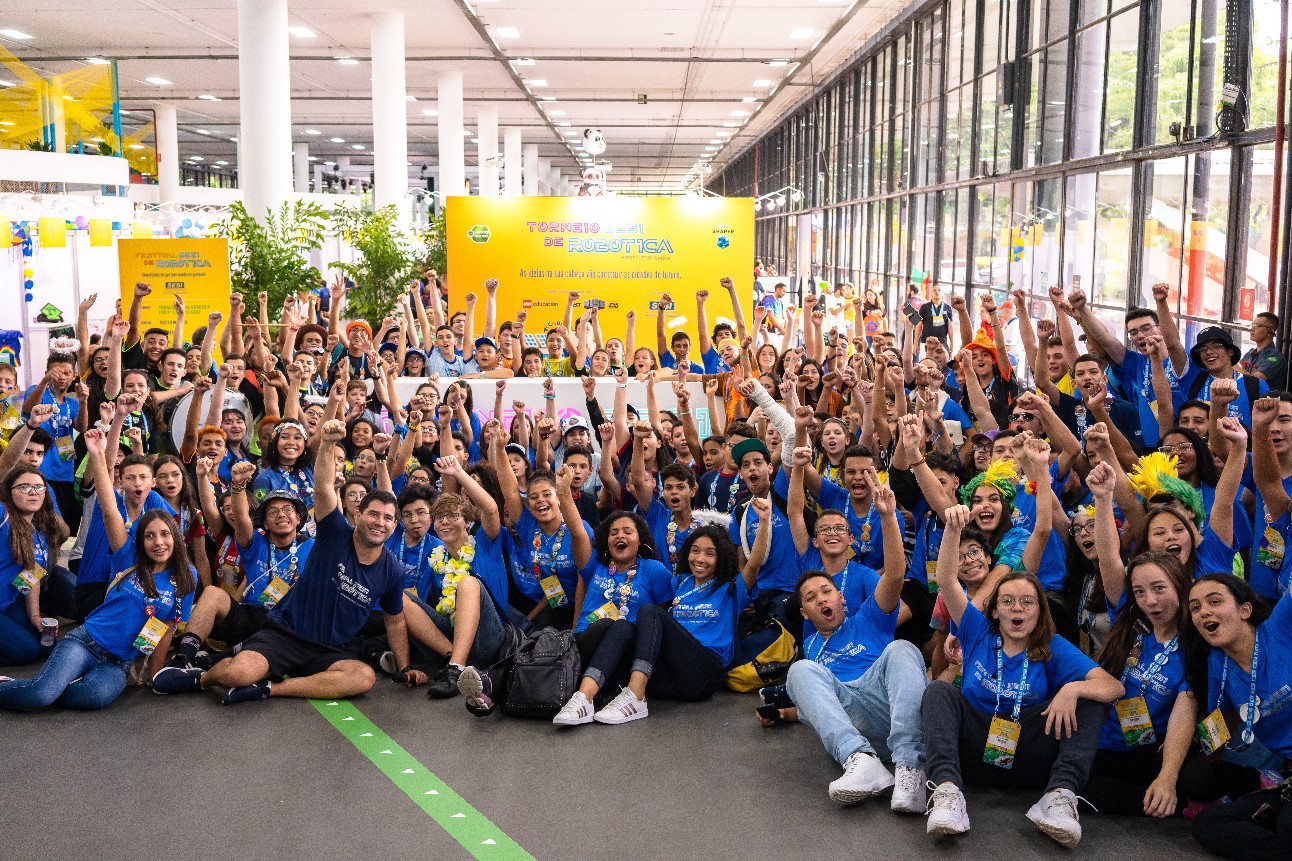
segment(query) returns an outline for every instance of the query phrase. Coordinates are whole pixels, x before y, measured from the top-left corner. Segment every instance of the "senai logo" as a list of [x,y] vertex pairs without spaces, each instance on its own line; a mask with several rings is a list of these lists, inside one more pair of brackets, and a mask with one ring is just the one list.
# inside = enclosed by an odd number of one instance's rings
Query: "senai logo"
[[487,243],[492,235],[490,229],[487,225],[479,224],[471,227],[467,233],[468,237],[475,243]]

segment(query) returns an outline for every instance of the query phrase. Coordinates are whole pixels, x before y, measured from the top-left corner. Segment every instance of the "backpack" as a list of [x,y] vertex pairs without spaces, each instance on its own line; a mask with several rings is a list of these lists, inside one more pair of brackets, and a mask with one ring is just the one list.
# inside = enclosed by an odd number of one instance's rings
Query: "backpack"
[[[745,528],[745,518],[749,511],[752,497],[741,502],[732,513],[732,521],[738,524],[741,548],[748,556],[752,546],[744,546],[747,539]],[[810,535],[814,532],[816,522],[820,509],[818,504],[813,511],[814,502],[810,496],[805,494],[805,506],[803,514],[806,529]],[[770,490],[770,497],[775,509],[783,516],[788,517],[788,501],[782,497],[773,486]]]
[[[1259,378],[1248,375],[1243,375],[1242,384],[1246,393],[1249,406],[1261,397]],[[1188,391],[1186,400],[1197,399],[1201,392],[1209,376],[1207,373],[1200,373],[1194,379]]]
[[511,659],[511,667],[507,674],[506,690],[500,707],[507,715],[551,720],[578,689],[582,668],[582,663],[573,632],[548,627],[528,636]]

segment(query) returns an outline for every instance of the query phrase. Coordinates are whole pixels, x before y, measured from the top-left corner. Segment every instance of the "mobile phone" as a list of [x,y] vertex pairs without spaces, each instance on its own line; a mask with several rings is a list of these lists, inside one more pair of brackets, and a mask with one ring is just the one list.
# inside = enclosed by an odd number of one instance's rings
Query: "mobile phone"
[[584,307],[587,309],[599,309],[604,310],[606,306],[605,300],[594,298],[584,302]]
[[759,716],[766,720],[778,720],[780,717],[780,707],[774,704],[757,707],[756,711]]
[[915,309],[911,303],[907,302],[902,307],[902,311],[907,320],[913,325],[920,323],[922,318],[919,312]]

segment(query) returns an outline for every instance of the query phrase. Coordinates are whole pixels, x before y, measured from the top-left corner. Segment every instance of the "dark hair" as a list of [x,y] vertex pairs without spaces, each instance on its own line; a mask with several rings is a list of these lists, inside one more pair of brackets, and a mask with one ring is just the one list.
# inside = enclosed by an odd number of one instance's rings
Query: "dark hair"
[[999,580],[988,599],[982,614],[987,617],[991,632],[1000,636],[1000,623],[994,616],[997,609],[1000,590],[1007,583],[1022,580],[1028,583],[1034,590],[1038,603],[1039,616],[1035,628],[1027,639],[1026,648],[1028,659],[1034,661],[1047,661],[1051,658],[1050,644],[1056,630],[1044,589],[1035,576],[1026,572],[1015,571],[1007,574]]
[[346,434],[343,440],[343,446],[347,460],[353,460],[362,448],[371,448],[372,444],[360,447],[353,442],[353,430],[360,422],[369,425],[374,436],[380,431],[379,427],[372,421],[360,415],[346,423]]
[[671,478],[683,481],[693,488],[697,486],[697,480],[693,469],[681,464],[674,463],[666,466],[659,471],[659,481],[661,489],[666,479]]
[[[24,569],[31,569],[36,563],[33,542],[34,532],[38,531],[46,537],[46,568],[53,568],[56,563],[59,548],[67,536],[67,527],[54,511],[51,488],[39,469],[19,466],[10,471],[0,482],[0,502],[3,506],[10,526],[9,551],[12,558]],[[39,475],[46,488],[40,508],[34,513],[30,522],[21,516],[13,502],[14,486],[22,476]]]
[[469,416],[474,412],[473,392],[471,387],[466,381],[456,380],[446,387],[445,392],[446,397],[449,390],[456,387],[463,391],[463,407]]
[[464,472],[471,476],[493,500],[500,514],[505,511],[506,505],[496,471],[494,467],[482,461],[478,461],[465,467]]
[[[262,464],[275,468],[281,468],[282,466],[277,449],[281,433],[288,425],[285,425],[281,428],[276,428],[271,431],[269,444],[261,456]],[[308,452],[306,448],[297,458],[292,468],[302,468],[308,461]],[[308,434],[300,423],[293,421],[291,426],[296,428],[308,443]]]
[[125,575],[132,572],[147,597],[155,599],[161,595],[156,585],[151,561],[148,557],[145,548],[145,534],[152,521],[161,520],[171,533],[173,544],[171,555],[165,565],[174,586],[177,605],[180,599],[195,590],[196,586],[191,569],[186,547],[178,524],[173,517],[162,509],[153,509],[144,513],[136,523],[134,535],[134,566],[118,577],[114,584],[117,588],[126,579]]
[[152,459],[146,455],[133,453],[124,458],[120,466],[120,470],[122,471],[131,466],[145,466],[152,474]]
[[1177,417],[1184,409],[1201,409],[1205,412],[1209,412],[1210,406],[1208,403],[1199,399],[1190,399],[1183,402],[1177,410]]
[[655,560],[659,560],[659,554],[653,539],[653,534],[649,526],[641,515],[630,511],[619,510],[607,514],[596,530],[594,537],[594,549],[596,557],[602,564],[609,564],[610,556],[608,544],[610,527],[618,521],[626,518],[632,520],[636,529],[639,541],[638,557]]
[[[1162,506],[1163,507],[1150,507],[1145,516],[1140,532],[1134,544],[1134,548],[1129,561],[1134,562],[1139,556],[1151,552],[1148,543],[1149,532],[1153,521],[1160,516],[1170,516],[1185,526],[1191,537],[1191,548],[1188,560],[1184,565],[1186,572],[1192,575],[1196,573],[1198,548],[1201,542],[1197,526],[1191,517],[1186,516],[1174,508]],[[1174,502],[1179,501],[1173,496],[1167,501]],[[1147,500],[1151,504],[1157,497]]]
[[1151,319],[1154,324],[1159,324],[1159,318],[1155,310],[1146,308],[1136,307],[1127,312],[1124,319],[1127,326],[1135,320],[1147,317]]
[[51,434],[42,427],[37,427],[32,433],[27,444],[34,444],[43,446],[46,453],[53,448],[55,442]]
[[70,353],[62,352],[52,352],[48,355],[46,366],[47,370],[56,364],[70,364],[75,368],[77,364],[77,360],[76,356]]
[[734,582],[735,578],[740,575],[737,552],[727,530],[712,524],[705,524],[696,527],[686,538],[678,552],[676,571],[677,576],[684,576],[692,574],[689,564],[689,553],[696,540],[701,537],[707,537],[712,541],[717,552],[717,558],[714,571],[713,580],[715,587]]
[[670,340],[670,345],[675,344],[680,340],[686,339],[684,340],[690,341],[689,335],[684,331],[678,330],[673,333]]
[[959,475],[959,465],[957,459],[954,454],[934,451],[925,455],[925,463],[932,470],[944,472],[958,479]]
[[579,455],[586,457],[591,465],[593,453],[590,447],[581,445],[566,445],[563,460],[566,461],[572,456]]
[[441,324],[436,328],[435,335],[437,336],[442,331],[447,331],[453,333],[451,326],[446,324]]
[[393,505],[398,511],[398,501],[394,494],[388,491],[377,489],[369,490],[359,504],[358,511],[362,512],[374,504]]
[[1124,588],[1126,595],[1124,605],[1118,613],[1109,635],[1096,657],[1096,661],[1113,676],[1120,676],[1125,668],[1135,641],[1142,629],[1152,626],[1132,594],[1132,573],[1141,566],[1152,564],[1162,569],[1175,586],[1179,603],[1176,614],[1175,622],[1182,639],[1189,617],[1187,606],[1190,581],[1179,561],[1173,554],[1162,552],[1149,552],[1136,557],[1126,566]]
[[159,361],[164,361],[168,355],[177,355],[187,363],[187,351],[179,347],[167,347],[162,353],[159,358]]
[[159,334],[165,336],[169,339],[169,333],[166,329],[159,327],[151,327],[146,329],[142,336],[145,338],[150,335]]
[[173,456],[167,455],[156,458],[151,464],[154,480],[158,471],[163,465],[172,464],[180,470],[181,483],[178,495],[179,508],[177,510],[177,515],[187,511],[191,522],[196,522],[199,509],[189,474],[180,458]]
[[840,463],[844,465],[849,458],[860,457],[875,459],[876,455],[873,449],[868,446],[861,444],[854,444],[848,446],[843,453]]
[[1074,361],[1072,366],[1075,372],[1076,365],[1086,362],[1093,362],[1102,369],[1103,367],[1103,362],[1093,354],[1085,353],[1078,356]]
[[[1162,440],[1171,435],[1183,436],[1194,450],[1195,468],[1194,478],[1202,485],[1216,486],[1219,479],[1219,474],[1206,442],[1195,431],[1177,426],[1172,428],[1162,435]],[[1197,402],[1208,409],[1207,405]]]
[[1266,318],[1272,325],[1276,329],[1280,326],[1280,319],[1277,314],[1267,311],[1257,313],[1256,318]]
[[[1246,603],[1252,605],[1252,611],[1246,622],[1255,629],[1270,616],[1273,606],[1268,600],[1261,596],[1244,580],[1229,573],[1205,573],[1189,584],[1189,593],[1202,582],[1214,582],[1224,587],[1239,605]],[[1184,629],[1186,677],[1194,691],[1208,691],[1208,663],[1212,648],[1191,624]]]
[[425,501],[428,506],[433,503],[435,495],[433,488],[427,485],[418,483],[408,483],[397,497],[397,505],[400,510],[417,501]]
[[748,439],[758,439],[758,433],[756,428],[751,424],[745,421],[737,421],[730,422],[726,427],[723,440],[724,444],[730,441],[730,437],[735,436],[739,436]]
[[556,477],[554,473],[547,469],[542,469],[531,472],[526,478],[525,482],[527,494],[536,483],[546,483],[556,487]]
[[338,491],[342,509],[344,509],[344,501],[346,493],[346,489],[351,486],[358,486],[364,490],[365,495],[373,490],[372,485],[364,479],[356,477],[348,477],[341,485]]
[[541,362],[544,356],[543,351],[536,347],[528,346],[524,346],[521,352],[520,361],[516,363],[513,370],[516,377],[526,377],[527,375],[524,371],[524,362],[527,357],[532,355],[538,357]]
[[801,574],[796,581],[793,589],[791,601],[796,609],[801,609],[802,603],[801,590],[805,583],[813,579],[820,578],[825,579],[834,585],[833,578],[823,570],[816,569],[806,571]]

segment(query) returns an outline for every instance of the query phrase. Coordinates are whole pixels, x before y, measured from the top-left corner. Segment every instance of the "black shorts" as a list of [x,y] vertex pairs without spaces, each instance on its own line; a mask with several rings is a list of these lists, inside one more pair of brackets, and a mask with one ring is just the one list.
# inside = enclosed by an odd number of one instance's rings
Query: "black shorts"
[[110,583],[106,581],[76,585],[74,592],[74,599],[79,618],[83,620],[92,612],[104,603]]
[[281,679],[287,676],[302,677],[323,672],[339,661],[357,659],[356,653],[350,650],[333,648],[307,639],[267,616],[263,627],[242,643],[242,651],[254,651],[268,660],[271,678]]
[[268,617],[268,609],[259,605],[249,605],[236,601],[231,601],[231,607],[224,620],[216,625],[211,634],[211,638],[223,642],[230,647],[244,642],[263,628]]

